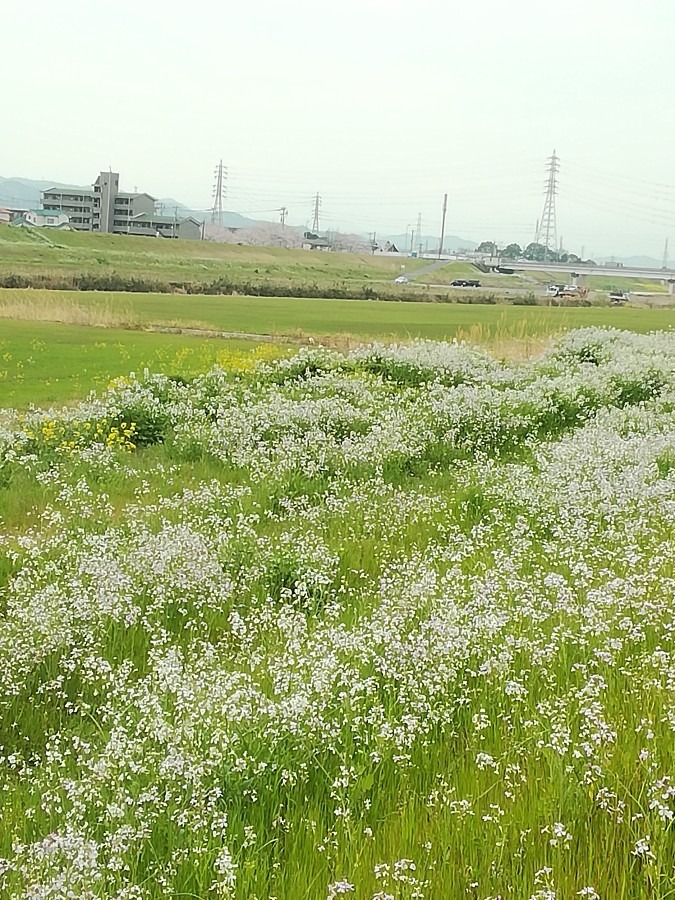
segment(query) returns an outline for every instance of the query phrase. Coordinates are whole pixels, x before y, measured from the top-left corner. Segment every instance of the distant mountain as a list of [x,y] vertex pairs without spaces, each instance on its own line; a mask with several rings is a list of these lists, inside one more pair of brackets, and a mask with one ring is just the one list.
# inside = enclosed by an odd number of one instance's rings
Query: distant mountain
[[[444,238],[444,249],[447,251],[453,251],[461,249],[468,250],[473,250],[478,246],[477,242],[453,235],[446,235]],[[415,238],[415,250],[422,244],[423,250],[427,247],[431,250],[438,250],[439,240],[440,235],[423,235],[421,239]],[[402,251],[409,247],[410,241],[410,234],[387,235],[385,238],[395,244]]]
[[648,256],[637,255],[628,257],[596,257],[596,261],[601,264],[608,263],[618,263],[627,267],[645,267],[657,269],[661,268],[663,264],[663,260],[659,260]]
[[0,175],[0,204],[11,207],[22,208],[39,208],[41,200],[41,192],[52,187],[63,187],[70,186],[61,182],[18,178],[5,178]]
[[[208,224],[211,220],[211,210],[199,210],[190,208],[181,203],[173,198],[163,198],[157,201],[157,209],[162,211],[164,215],[172,215],[176,209],[178,218],[190,216],[199,221],[204,221]],[[240,228],[253,227],[259,224],[258,220],[254,220],[241,215],[233,211],[223,211],[223,226],[227,228]]]

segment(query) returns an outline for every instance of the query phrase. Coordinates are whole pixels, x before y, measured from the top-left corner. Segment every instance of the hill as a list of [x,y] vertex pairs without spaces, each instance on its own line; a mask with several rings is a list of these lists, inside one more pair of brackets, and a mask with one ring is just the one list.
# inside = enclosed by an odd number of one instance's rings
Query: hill
[[7,206],[21,208],[39,208],[41,197],[41,192],[54,186],[65,187],[64,183],[52,180],[36,180],[12,177],[8,178],[0,176],[0,203]]
[[628,257],[610,257],[602,256],[597,258],[597,262],[601,264],[610,263],[615,263],[627,267],[642,267],[658,269],[662,267],[662,261],[652,257],[643,255],[636,255]]
[[[444,249],[447,251],[454,251],[462,249],[467,250],[473,250],[478,246],[477,242],[454,235],[446,235],[444,238]],[[439,234],[434,235],[422,235],[422,239],[415,238],[415,250],[421,242],[423,249],[427,247],[431,250],[438,249],[439,241]],[[410,236],[405,234],[398,234],[394,235],[386,235],[387,239],[391,241],[402,250],[409,246]]]

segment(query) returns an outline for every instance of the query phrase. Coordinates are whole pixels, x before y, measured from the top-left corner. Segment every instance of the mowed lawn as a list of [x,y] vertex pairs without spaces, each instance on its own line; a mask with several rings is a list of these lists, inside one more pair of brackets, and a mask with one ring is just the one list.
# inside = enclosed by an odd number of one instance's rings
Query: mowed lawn
[[[187,338],[183,336],[36,322],[19,322],[0,319],[0,407],[24,408],[31,404],[45,406],[54,403],[67,403],[81,399],[94,389],[101,390],[114,378],[134,372],[141,374],[145,367],[155,372],[187,376],[206,370],[216,363],[226,364],[234,357],[245,357],[256,352],[256,343],[247,341]],[[280,354],[284,348],[266,346],[265,352]]]
[[102,323],[117,322],[134,325],[172,325],[268,335],[291,335],[301,331],[312,336],[348,334],[367,339],[379,337],[451,339],[464,330],[479,325],[494,336],[501,330],[514,335],[544,335],[584,326],[610,326],[641,332],[670,328],[675,322],[675,310],[622,307],[549,308],[497,305],[332,300],[309,298],[255,298],[240,296],[218,296],[22,290],[1,290],[0,295],[0,314],[10,318],[66,321],[74,308],[102,313]]

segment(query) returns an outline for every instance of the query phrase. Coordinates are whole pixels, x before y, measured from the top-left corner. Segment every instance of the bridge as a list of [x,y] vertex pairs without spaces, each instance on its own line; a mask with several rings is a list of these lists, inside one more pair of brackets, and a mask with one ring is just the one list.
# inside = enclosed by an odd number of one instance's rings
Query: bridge
[[[535,271],[549,274],[552,281],[557,283],[570,282],[576,283],[578,279],[587,276],[599,276],[607,278],[629,278],[641,280],[650,280],[668,283],[670,295],[675,293],[675,269],[669,268],[656,269],[647,267],[592,265],[585,265],[581,263],[561,263],[520,260],[511,260],[503,258],[487,257],[480,259],[461,259],[455,256],[445,255],[440,258],[446,262],[455,261],[471,262],[492,270],[505,269],[516,271]],[[423,258],[438,260],[438,255],[425,254]]]

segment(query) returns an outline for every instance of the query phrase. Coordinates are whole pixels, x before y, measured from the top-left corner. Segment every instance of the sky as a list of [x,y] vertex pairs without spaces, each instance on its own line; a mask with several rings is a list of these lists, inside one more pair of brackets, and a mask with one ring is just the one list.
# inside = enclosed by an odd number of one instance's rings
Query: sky
[[670,236],[675,258],[675,129],[672,82],[675,11],[673,0],[527,0],[464,2],[453,0],[286,0],[115,0],[0,0],[0,46],[4,76],[0,97],[0,175],[87,184],[108,167],[120,173],[123,190],[141,190],[200,209],[211,206],[215,166],[221,158],[228,171],[226,208],[273,221],[286,205],[290,224],[310,224],[314,194],[320,192],[322,229],[401,234],[422,215],[423,234],[439,234],[443,193],[449,193],[446,232],[475,240],[531,242],[543,207],[547,159],[555,150],[560,158],[557,227],[567,250],[587,255],[663,254],[665,239]]

